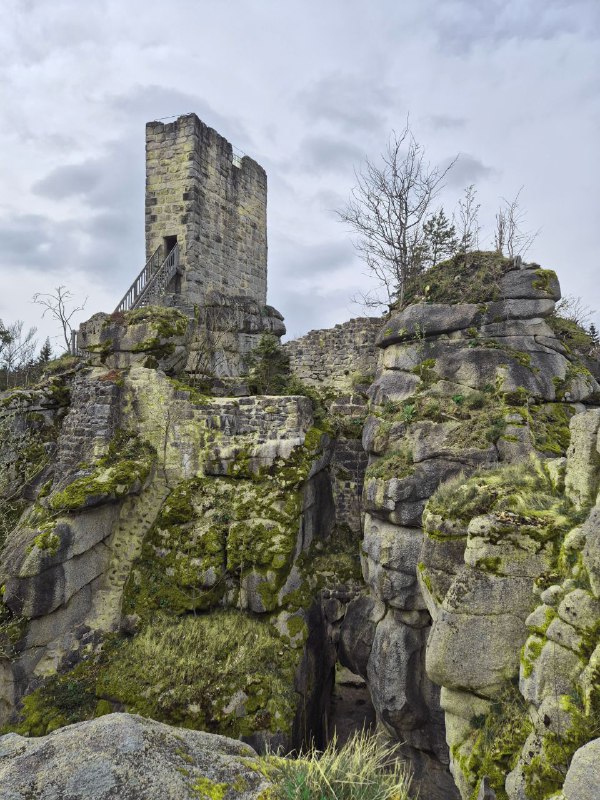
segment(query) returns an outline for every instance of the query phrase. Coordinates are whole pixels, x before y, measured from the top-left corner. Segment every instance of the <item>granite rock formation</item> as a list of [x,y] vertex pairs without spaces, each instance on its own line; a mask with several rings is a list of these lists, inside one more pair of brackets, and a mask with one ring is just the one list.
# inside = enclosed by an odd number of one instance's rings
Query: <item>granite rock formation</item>
[[[0,724],[17,733],[41,736],[75,722],[127,710],[162,722],[234,736],[256,747],[323,744],[339,719],[329,713],[353,696],[355,704],[344,725],[372,719],[410,762],[422,797],[431,799],[586,800],[594,783],[600,705],[598,636],[600,629],[600,389],[596,364],[553,313],[560,292],[554,272],[491,254],[464,254],[427,273],[427,285],[407,287],[407,304],[381,321],[375,344],[373,320],[357,320],[288,345],[297,394],[251,397],[241,380],[220,387],[231,396],[210,396],[189,365],[198,355],[197,319],[172,307],[148,308],[93,318],[80,331],[83,359],[72,359],[37,387],[12,391],[0,400],[2,518],[0,528]],[[235,315],[234,328],[259,337],[265,311],[248,300],[242,311],[216,299],[217,317]],[[321,340],[337,350],[317,359]],[[281,333],[273,311],[272,333]],[[232,359],[241,347],[231,340]]]

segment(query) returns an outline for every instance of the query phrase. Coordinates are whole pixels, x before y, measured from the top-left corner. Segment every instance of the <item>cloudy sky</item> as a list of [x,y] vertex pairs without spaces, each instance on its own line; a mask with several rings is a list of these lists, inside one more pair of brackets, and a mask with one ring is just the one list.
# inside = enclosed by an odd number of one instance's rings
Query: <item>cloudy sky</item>
[[143,264],[144,122],[192,111],[265,167],[269,178],[269,301],[283,313],[292,337],[363,313],[349,298],[370,285],[346,231],[333,212],[344,204],[365,155],[377,160],[392,129],[401,130],[408,113],[414,133],[433,163],[444,163],[460,153],[442,199],[450,212],[467,184],[478,186],[485,245],[490,242],[495,211],[502,197],[512,197],[521,187],[528,228],[541,231],[528,257],[558,272],[565,293],[581,296],[589,307],[600,309],[600,264],[598,259],[600,88],[600,2],[594,0],[171,0],[3,0],[3,23],[0,30],[0,316],[6,323],[19,318],[39,327],[41,336],[58,333],[31,302],[32,293],[66,284],[80,300],[89,295],[84,318],[99,310],[112,310]]

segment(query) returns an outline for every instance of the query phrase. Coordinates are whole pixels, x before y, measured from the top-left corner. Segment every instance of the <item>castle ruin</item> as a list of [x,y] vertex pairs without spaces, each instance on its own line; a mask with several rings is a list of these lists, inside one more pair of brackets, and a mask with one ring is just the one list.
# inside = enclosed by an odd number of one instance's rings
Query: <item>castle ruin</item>
[[187,367],[191,372],[197,367],[198,353],[206,350],[208,339],[212,350],[210,369],[216,376],[236,376],[242,372],[244,356],[254,348],[263,332],[269,331],[280,337],[285,331],[281,314],[266,304],[267,286],[267,228],[266,224],[267,178],[264,169],[250,157],[237,153],[227,140],[192,113],[168,123],[153,121],[146,125],[146,176],[145,219],[146,263],[118,305],[117,312],[152,304],[177,307],[195,321],[197,346]]

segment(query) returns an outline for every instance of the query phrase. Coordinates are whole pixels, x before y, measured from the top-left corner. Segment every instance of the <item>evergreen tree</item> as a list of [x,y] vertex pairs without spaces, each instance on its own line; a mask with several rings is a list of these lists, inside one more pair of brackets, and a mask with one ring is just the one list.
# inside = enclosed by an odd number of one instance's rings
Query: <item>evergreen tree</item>
[[249,355],[247,359],[248,373],[248,380],[251,391],[257,394],[284,394],[290,375],[290,359],[279,343],[279,339],[273,333],[266,333],[261,336],[259,344]]
[[41,364],[45,364],[49,362],[52,356],[52,348],[49,336],[47,337],[41,349],[39,354],[38,361]]
[[423,225],[423,242],[424,262],[428,267],[432,267],[455,254],[459,246],[455,225],[450,222],[444,212],[443,208],[439,208],[438,212],[429,217]]
[[595,347],[600,344],[600,337],[597,329],[593,322],[589,326],[589,334],[592,340],[592,342]]

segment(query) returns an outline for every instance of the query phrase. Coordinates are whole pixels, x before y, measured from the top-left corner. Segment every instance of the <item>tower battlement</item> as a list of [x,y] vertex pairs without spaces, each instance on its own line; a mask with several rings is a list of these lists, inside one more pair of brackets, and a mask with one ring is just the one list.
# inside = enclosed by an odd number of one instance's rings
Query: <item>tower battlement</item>
[[267,280],[267,230],[266,223],[267,179],[265,170],[249,156],[239,157],[225,138],[202,122],[195,114],[188,114],[168,123],[154,121],[146,124],[146,175],[145,220],[146,253],[148,259],[160,246],[162,258],[177,244],[179,252],[179,273],[167,291],[177,297],[176,304],[190,307],[203,304],[209,292],[214,290],[233,297],[244,297],[262,306],[266,304]]

